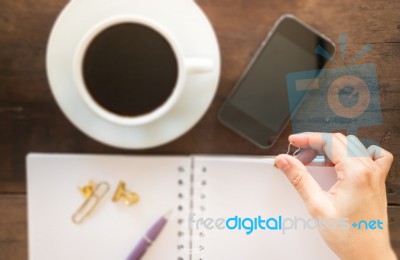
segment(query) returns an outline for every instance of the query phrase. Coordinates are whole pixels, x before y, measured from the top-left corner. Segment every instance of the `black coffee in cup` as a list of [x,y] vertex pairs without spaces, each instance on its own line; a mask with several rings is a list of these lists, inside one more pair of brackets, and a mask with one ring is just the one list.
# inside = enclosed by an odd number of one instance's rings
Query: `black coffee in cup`
[[85,86],[92,97],[100,106],[109,111],[120,116],[133,117],[148,113],[163,105],[173,92],[178,76],[178,63],[171,45],[160,33],[147,26],[135,23],[120,23],[107,28],[94,37],[87,49],[83,59],[82,69]]

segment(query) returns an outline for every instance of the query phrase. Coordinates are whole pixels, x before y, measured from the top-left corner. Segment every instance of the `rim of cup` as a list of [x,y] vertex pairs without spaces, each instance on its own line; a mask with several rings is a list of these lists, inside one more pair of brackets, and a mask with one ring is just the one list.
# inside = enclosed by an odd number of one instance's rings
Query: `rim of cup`
[[[79,44],[74,56],[73,69],[73,76],[77,89],[85,104],[95,113],[102,118],[112,123],[129,126],[140,125],[146,124],[156,120],[161,117],[169,111],[177,101],[181,94],[183,89],[183,85],[186,76],[184,72],[183,54],[174,38],[168,31],[166,28],[150,19],[140,16],[136,16],[119,15],[107,19],[97,24],[86,33]],[[136,23],[150,28],[161,35],[169,44],[174,54],[177,64],[177,72],[175,85],[172,93],[167,99],[167,100],[155,109],[145,114],[136,116],[122,116],[109,111],[96,102],[87,89],[84,80],[82,65],[87,50],[95,37],[109,27],[124,23]]]

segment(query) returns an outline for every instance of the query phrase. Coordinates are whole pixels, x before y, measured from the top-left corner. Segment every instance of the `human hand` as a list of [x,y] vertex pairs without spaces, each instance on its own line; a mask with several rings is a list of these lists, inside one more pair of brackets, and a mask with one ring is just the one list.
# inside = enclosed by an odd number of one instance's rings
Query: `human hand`
[[[356,136],[346,136],[342,134],[314,133],[304,133],[289,136],[289,140],[294,146],[303,148],[298,158],[283,154],[276,157],[275,162],[278,168],[282,170],[301,196],[312,217],[326,219],[333,218],[337,219],[348,218],[348,223],[357,223],[361,220],[372,221],[382,221],[381,229],[357,229],[351,227],[345,230],[339,228],[333,229],[318,229],[327,244],[341,259],[397,259],[391,247],[388,228],[387,203],[385,181],[393,160],[392,154],[377,146],[370,146],[367,150]],[[337,175],[337,181],[329,191],[323,191],[307,170],[303,163],[311,162],[319,154],[325,155],[334,165]]]

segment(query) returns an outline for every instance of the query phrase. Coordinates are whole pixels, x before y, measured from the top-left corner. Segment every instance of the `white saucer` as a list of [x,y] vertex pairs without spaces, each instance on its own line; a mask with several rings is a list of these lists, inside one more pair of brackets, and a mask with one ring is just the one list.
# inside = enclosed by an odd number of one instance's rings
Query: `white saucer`
[[[47,50],[47,72],[52,92],[59,106],[70,121],[83,132],[98,141],[115,147],[131,149],[141,149],[155,147],[171,141],[184,134],[198,122],[207,110],[217,90],[220,72],[220,55],[216,36],[209,21],[200,8],[191,0],[154,0],[138,1],[133,0],[125,1],[103,0],[72,0],[65,8],[58,18],[51,33]],[[123,126],[114,124],[99,117],[84,103],[73,80],[73,57],[80,41],[88,30],[103,20],[116,15],[140,15],[159,23],[166,27],[179,43],[186,57],[202,57],[212,59],[215,65],[213,70],[209,73],[189,75],[187,79],[187,84],[180,98],[174,107],[166,115],[151,123],[140,126]]]

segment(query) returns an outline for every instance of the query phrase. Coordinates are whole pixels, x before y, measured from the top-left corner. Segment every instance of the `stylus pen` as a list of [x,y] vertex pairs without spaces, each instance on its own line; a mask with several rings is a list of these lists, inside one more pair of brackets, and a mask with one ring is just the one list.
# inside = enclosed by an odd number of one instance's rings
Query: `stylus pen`
[[165,225],[170,217],[172,213],[172,211],[170,211],[159,219],[147,232],[138,243],[130,254],[127,258],[127,260],[140,260],[144,255],[147,250],[156,239],[163,229]]

